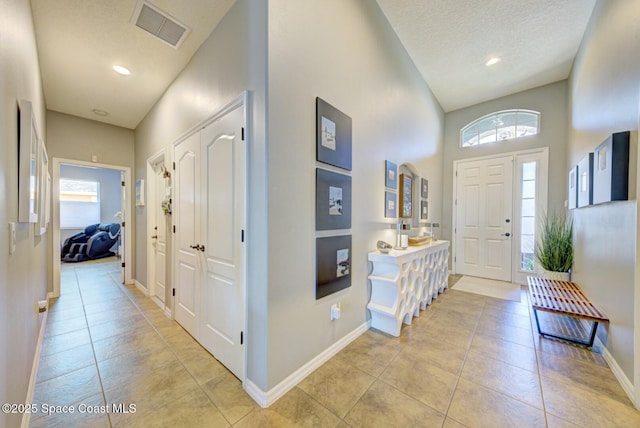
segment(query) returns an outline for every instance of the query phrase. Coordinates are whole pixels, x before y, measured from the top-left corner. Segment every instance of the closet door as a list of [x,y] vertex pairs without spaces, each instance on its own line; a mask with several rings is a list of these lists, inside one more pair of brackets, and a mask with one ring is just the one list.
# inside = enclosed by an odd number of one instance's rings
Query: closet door
[[240,379],[244,379],[244,352],[243,339],[246,313],[245,300],[245,198],[246,148],[243,140],[244,110],[242,104],[226,114],[202,130],[201,163],[202,170],[201,203],[202,207],[201,226],[204,241],[203,264],[204,274],[201,301],[200,342],[222,363]]
[[175,318],[194,338],[198,339],[200,302],[200,293],[202,273],[200,259],[200,246],[202,234],[200,228],[201,205],[200,200],[200,133],[196,133],[175,146],[174,157],[176,165],[175,178],[175,214],[174,223],[176,230],[174,242],[176,258],[175,308]]

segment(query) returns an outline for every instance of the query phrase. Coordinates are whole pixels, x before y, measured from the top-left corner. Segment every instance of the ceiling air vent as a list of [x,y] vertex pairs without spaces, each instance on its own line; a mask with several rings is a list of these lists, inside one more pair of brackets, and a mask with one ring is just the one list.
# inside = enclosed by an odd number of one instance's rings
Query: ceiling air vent
[[131,23],[155,36],[161,40],[177,49],[191,31],[190,28],[160,9],[147,1],[141,0],[138,2],[132,18]]

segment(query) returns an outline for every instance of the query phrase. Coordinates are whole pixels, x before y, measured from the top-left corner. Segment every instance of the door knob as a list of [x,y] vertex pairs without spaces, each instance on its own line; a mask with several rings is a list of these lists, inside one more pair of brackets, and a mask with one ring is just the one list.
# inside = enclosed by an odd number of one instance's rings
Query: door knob
[[200,246],[198,245],[190,245],[189,247],[192,249],[199,250]]
[[508,218],[506,219],[505,220],[506,223],[510,223],[511,221],[512,220]]
[[502,236],[509,237],[512,235],[508,232],[503,234],[502,235]]
[[153,239],[157,239],[159,237],[156,235],[150,237]]
[[199,245],[200,248],[199,249],[201,252],[205,252],[205,246],[203,245]]

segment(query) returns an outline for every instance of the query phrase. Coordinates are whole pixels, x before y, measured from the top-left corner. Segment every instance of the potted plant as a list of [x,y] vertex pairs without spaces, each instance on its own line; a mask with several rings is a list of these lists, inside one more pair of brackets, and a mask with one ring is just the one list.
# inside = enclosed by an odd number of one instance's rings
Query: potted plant
[[574,255],[573,244],[573,219],[569,216],[563,213],[552,212],[551,214],[543,217],[540,222],[540,231],[538,239],[535,245],[534,255],[540,267],[544,270],[541,274],[543,278],[570,281],[570,273],[573,262]]

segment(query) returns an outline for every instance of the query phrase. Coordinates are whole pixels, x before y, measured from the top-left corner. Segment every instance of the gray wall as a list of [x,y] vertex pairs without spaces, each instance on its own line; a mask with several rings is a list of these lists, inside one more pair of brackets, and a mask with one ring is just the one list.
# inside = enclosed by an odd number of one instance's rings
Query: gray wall
[[[60,168],[60,177],[65,178],[91,181],[95,181],[99,183],[100,201],[100,223],[118,223],[119,219],[113,216],[116,212],[121,211],[121,175],[120,171],[107,169],[82,167],[83,166],[67,165],[63,164]],[[79,229],[70,229],[60,230],[61,245],[70,236],[84,230],[84,228]]]
[[[444,188],[442,232],[445,239],[452,239],[453,182],[453,162],[457,160],[544,147],[549,147],[549,179],[548,210],[563,209],[566,196],[566,178],[567,100],[567,81],[561,81],[451,112],[445,113],[444,152]],[[540,127],[540,134],[520,139],[503,141],[470,148],[460,148],[460,130],[474,120],[490,113],[508,109],[529,109],[541,112]]]
[[[640,19],[640,1],[598,1],[573,67],[569,88],[570,111],[567,170],[598,145],[611,133],[626,130],[637,130],[639,117],[640,45],[638,26]],[[637,200],[617,202],[573,210],[575,221],[575,258],[573,278],[611,319],[605,340],[607,348],[630,381],[634,381],[634,281],[637,217]],[[635,182],[636,169],[632,168],[631,181]]]
[[[247,89],[251,91],[251,123],[249,129],[253,132],[248,145],[249,172],[248,215],[247,241],[249,245],[248,262],[248,308],[249,314],[247,340],[248,351],[247,377],[263,389],[266,385],[266,339],[267,284],[266,239],[267,228],[266,205],[266,143],[265,136],[267,5],[264,1],[237,0],[227,14],[196,53],[190,62],[136,129],[136,179],[145,178],[147,159],[164,149],[171,161],[173,143],[193,126],[212,115]],[[136,211],[136,240],[135,257],[138,263],[134,278],[147,287],[146,269],[147,207],[138,207]]]
[[[18,224],[16,252],[9,255],[8,223],[18,221],[18,118],[17,107],[19,99],[26,99],[32,102],[40,137],[46,136],[45,108],[30,4],[28,0],[1,1],[0,26],[0,193],[2,200],[0,204],[0,403],[23,403],[26,396],[42,316],[37,313],[36,306],[37,301],[46,298],[46,237],[34,236],[34,225],[25,223]],[[22,415],[0,413],[0,427],[19,426]]]
[[[441,214],[443,112],[375,2],[334,0],[305,2],[275,0],[269,2],[269,98],[268,108],[269,176],[269,217],[268,388],[271,388],[347,334],[366,322],[369,316],[366,307],[369,297],[367,252],[374,250],[377,239],[394,242],[395,233],[384,218],[384,161],[409,162],[430,181],[430,200],[432,219],[439,222]],[[320,300],[315,300],[316,269],[315,240],[315,170],[317,165],[315,151],[315,99],[317,95],[353,119],[352,217],[352,258],[351,287]],[[342,317],[336,321],[330,321],[330,305],[336,302],[342,303]]]

